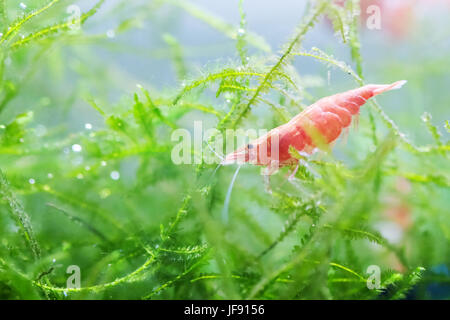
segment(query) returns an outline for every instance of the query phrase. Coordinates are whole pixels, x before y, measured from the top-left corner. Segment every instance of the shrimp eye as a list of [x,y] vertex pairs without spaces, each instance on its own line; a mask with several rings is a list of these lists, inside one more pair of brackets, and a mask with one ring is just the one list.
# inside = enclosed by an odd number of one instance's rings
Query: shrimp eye
[[247,147],[248,149],[252,149],[254,146],[252,144],[248,144]]

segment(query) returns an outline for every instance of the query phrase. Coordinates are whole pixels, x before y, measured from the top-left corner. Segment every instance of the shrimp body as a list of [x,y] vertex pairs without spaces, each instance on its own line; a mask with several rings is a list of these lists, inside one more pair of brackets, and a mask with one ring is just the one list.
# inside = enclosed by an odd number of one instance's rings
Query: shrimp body
[[365,104],[368,99],[383,92],[400,88],[407,81],[403,80],[387,85],[380,85],[372,84],[323,98],[308,107],[285,124],[271,130],[266,134],[252,141],[248,144],[227,155],[222,162],[223,165],[234,163],[250,163],[256,165],[271,167],[273,173],[280,167],[298,163],[298,159],[294,158],[289,151],[290,145],[298,151],[310,154],[315,151],[318,137],[321,143],[330,144],[339,137],[343,129],[351,125],[352,117],[358,114],[361,106]]

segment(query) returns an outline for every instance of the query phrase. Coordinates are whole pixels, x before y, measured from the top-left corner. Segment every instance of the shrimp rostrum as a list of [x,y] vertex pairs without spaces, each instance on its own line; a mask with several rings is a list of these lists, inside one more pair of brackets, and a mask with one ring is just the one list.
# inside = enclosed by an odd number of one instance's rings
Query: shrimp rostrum
[[328,146],[340,136],[343,130],[351,124],[352,117],[358,115],[361,106],[365,104],[367,100],[377,95],[390,90],[401,88],[407,82],[403,80],[387,85],[368,84],[362,87],[322,98],[302,111],[288,122],[271,130],[266,134],[239,148],[225,157],[221,164],[226,165],[234,163],[247,163],[266,167],[264,175],[270,175],[277,171],[280,167],[298,165],[299,159],[293,155],[291,147],[295,148],[299,153],[312,154],[315,150]]

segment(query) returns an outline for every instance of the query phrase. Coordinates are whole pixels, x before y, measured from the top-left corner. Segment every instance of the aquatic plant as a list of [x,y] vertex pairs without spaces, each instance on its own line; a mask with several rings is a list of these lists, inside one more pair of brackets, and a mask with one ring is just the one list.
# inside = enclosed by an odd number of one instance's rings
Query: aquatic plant
[[[242,167],[230,195],[227,222],[222,219],[224,203],[235,168],[222,167],[200,160],[200,164],[174,164],[170,156],[177,142],[170,138],[175,129],[191,128],[193,119],[203,120],[219,134],[231,129],[255,127],[272,128],[282,124],[321,97],[338,92],[338,85],[327,83],[322,76],[331,72],[351,89],[375,81],[365,70],[365,60],[361,52],[358,0],[352,0],[341,6],[325,0],[309,1],[293,35],[276,53],[262,36],[250,30],[243,0],[235,7],[240,20],[234,25],[192,2],[172,0],[118,2],[107,8],[101,0],[80,10],[61,0],[16,2],[0,0],[0,271],[0,299],[314,299],[378,299],[427,298],[426,286],[432,282],[448,283],[449,277],[431,272],[435,266],[449,264],[449,123],[425,113],[421,120],[412,113],[395,118],[397,106],[428,95],[435,108],[446,109],[447,100],[438,98],[437,91],[421,81],[448,72],[448,55],[429,57],[424,68],[400,68],[401,60],[383,68],[383,82],[406,78],[412,88],[395,92],[398,99],[385,97],[369,102],[361,114],[359,130],[352,130],[347,144],[339,143],[334,152],[323,152],[304,161],[290,183],[286,180],[287,169],[272,177],[272,194],[264,192],[258,168]],[[151,54],[169,59],[177,86],[161,88],[158,84],[160,76],[154,76],[154,83],[130,84],[130,75],[106,59],[107,52],[124,52],[149,59],[149,54],[127,43],[110,41],[140,28],[149,28],[147,21],[163,25],[158,49]],[[233,59],[208,64],[196,70],[186,57],[193,54],[156,15],[167,10],[177,18],[188,15],[210,27],[235,48]],[[338,43],[348,49],[349,59],[337,57],[325,48],[305,47],[304,40],[325,17],[331,21]],[[70,267],[76,265],[81,273],[81,286],[67,287]],[[388,239],[382,231],[387,222],[396,224],[400,239]],[[301,64],[317,64],[321,71],[312,77],[297,66]],[[379,284],[371,288],[373,266],[380,268]],[[419,137],[408,137],[403,127],[420,130]],[[115,16],[118,25],[105,31],[103,25]],[[204,150],[211,146],[214,136],[203,141]],[[216,150],[210,157],[220,157],[226,150]],[[445,90],[438,93],[448,98]]]

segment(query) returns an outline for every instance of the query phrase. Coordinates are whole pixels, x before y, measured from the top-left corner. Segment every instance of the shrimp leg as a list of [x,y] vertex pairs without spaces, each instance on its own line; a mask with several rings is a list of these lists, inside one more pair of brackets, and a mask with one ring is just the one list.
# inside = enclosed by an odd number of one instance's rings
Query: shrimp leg
[[289,174],[288,181],[292,181],[295,180],[295,176],[298,170],[300,165],[300,161],[298,161],[294,169],[290,175]]
[[270,176],[276,172],[277,172],[280,167],[279,162],[280,161],[271,161],[269,165],[266,167],[261,169],[261,175],[263,175],[263,179],[265,187],[265,191],[270,194],[272,194],[272,190],[270,186]]

